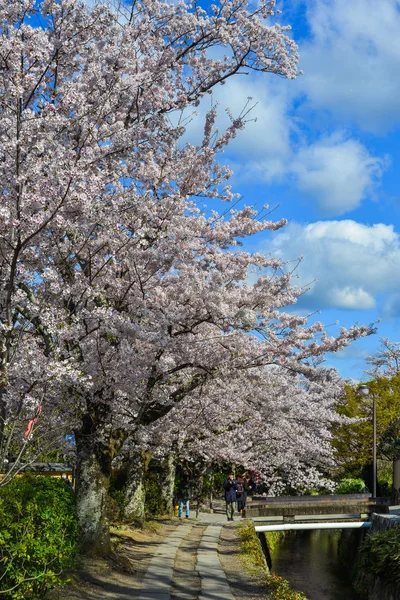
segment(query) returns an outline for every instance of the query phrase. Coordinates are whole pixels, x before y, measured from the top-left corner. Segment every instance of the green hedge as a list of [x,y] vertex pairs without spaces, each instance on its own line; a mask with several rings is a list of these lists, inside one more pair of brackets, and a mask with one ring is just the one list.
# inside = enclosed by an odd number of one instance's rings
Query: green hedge
[[340,480],[336,488],[335,493],[338,494],[346,494],[359,493],[368,492],[367,488],[363,479],[359,478],[349,478]]
[[76,538],[77,530],[75,516],[75,506],[73,494],[63,480],[50,477],[23,475],[0,489],[0,597],[15,600],[24,600],[42,598],[48,590],[60,583],[63,570],[73,565],[76,551]]

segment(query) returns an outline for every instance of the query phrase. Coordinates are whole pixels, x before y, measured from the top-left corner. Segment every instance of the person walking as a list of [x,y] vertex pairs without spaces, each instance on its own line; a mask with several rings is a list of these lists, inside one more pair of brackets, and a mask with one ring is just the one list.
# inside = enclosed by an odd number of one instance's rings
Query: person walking
[[237,510],[241,513],[245,509],[246,505],[248,486],[246,479],[242,476],[238,476],[237,481],[236,497],[237,503]]
[[247,483],[247,489],[248,487],[247,493],[251,498],[256,491],[256,485],[254,479],[251,474],[248,473],[245,478]]
[[224,484],[225,496],[227,521],[234,521],[233,517],[235,509],[236,498],[237,482],[234,478],[234,474],[230,473]]
[[178,503],[179,501],[178,517],[182,518],[183,508],[185,508],[185,517],[189,519],[190,513],[191,487],[191,478],[190,473],[188,469],[183,469],[180,475],[180,480],[178,490]]

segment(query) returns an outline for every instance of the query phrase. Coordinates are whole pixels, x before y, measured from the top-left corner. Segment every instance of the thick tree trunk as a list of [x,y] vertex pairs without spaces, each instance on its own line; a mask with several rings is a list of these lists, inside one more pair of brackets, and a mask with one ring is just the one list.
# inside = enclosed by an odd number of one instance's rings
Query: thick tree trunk
[[400,505],[400,458],[393,460],[393,479],[392,502],[393,505]]
[[160,491],[162,506],[165,514],[174,515],[174,492],[176,469],[176,455],[172,453],[162,461],[162,468],[160,486]]
[[138,521],[143,524],[145,517],[145,487],[144,480],[149,460],[149,455],[139,451],[130,453],[125,496],[124,518],[128,521]]
[[94,431],[90,436],[80,433],[75,435],[76,441],[77,458],[76,467],[76,487],[77,517],[79,529],[80,549],[85,554],[91,555],[106,554],[110,549],[109,524],[106,515],[107,494],[111,469],[111,450],[102,444],[98,443]]
[[206,475],[207,471],[207,465],[203,464],[199,464],[193,473],[194,477],[193,494],[194,505],[196,512],[196,518],[198,518],[199,513],[200,509],[200,505],[203,499],[202,495],[204,484],[204,479]]

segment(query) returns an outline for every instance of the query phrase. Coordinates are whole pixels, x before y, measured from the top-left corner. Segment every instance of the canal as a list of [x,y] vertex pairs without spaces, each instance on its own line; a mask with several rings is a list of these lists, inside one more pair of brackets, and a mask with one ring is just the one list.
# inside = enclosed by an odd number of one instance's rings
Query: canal
[[296,531],[281,540],[271,556],[273,571],[288,580],[293,588],[304,593],[308,600],[362,600],[354,591],[338,562],[338,543],[341,532],[325,530]]

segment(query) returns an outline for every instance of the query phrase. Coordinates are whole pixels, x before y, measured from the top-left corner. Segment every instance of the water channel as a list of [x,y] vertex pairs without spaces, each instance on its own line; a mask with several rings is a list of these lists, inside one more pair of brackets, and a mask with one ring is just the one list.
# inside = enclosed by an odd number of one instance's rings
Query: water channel
[[352,588],[343,570],[338,563],[338,543],[340,535],[339,531],[316,530],[312,531],[302,531],[294,532],[280,542],[272,555],[272,568],[274,572],[288,580],[293,588],[304,593],[308,600],[362,600]]

